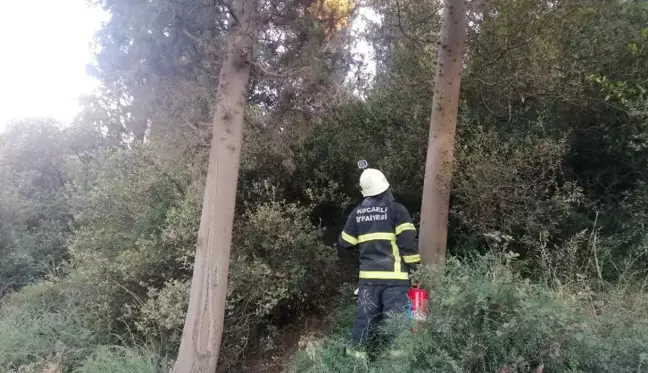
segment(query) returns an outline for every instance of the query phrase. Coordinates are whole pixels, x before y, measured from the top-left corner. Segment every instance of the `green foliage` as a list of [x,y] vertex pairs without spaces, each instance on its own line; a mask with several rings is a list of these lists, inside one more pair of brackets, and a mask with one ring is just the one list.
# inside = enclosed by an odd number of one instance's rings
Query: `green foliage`
[[190,283],[171,280],[165,284],[163,288],[159,291],[153,288],[150,289],[147,301],[139,308],[139,315],[135,324],[138,330],[149,338],[156,339],[162,344],[166,346],[175,346],[179,345],[182,329],[186,315],[186,310],[189,299],[189,295]]
[[[299,354],[290,371],[295,372],[536,372],[637,372],[645,368],[648,340],[646,336],[647,320],[642,311],[648,299],[642,291],[630,290],[621,286],[612,288],[604,292],[594,292],[582,284],[574,283],[552,287],[534,284],[520,277],[516,269],[513,254],[505,257],[486,256],[464,261],[449,258],[443,283],[432,292],[428,319],[412,334],[410,321],[404,318],[394,320],[385,327],[386,332],[398,334],[394,346],[385,346],[377,353],[375,360],[366,365],[343,356],[340,342],[333,340],[313,344]],[[389,358],[387,353],[391,347],[402,349],[407,354],[401,358]],[[423,277],[433,278],[432,272],[426,272]]]
[[[332,327],[330,341],[310,341],[296,363],[295,372],[397,371],[522,372],[544,367],[545,371],[637,371],[646,351],[643,289],[634,286],[644,280],[648,265],[648,207],[646,120],[648,10],[642,1],[470,1],[471,22],[463,78],[450,230],[450,250],[469,258],[476,252],[519,252],[524,264],[505,264],[493,259],[449,262],[446,281],[435,296],[432,316],[420,333],[398,339],[417,358],[395,366],[381,359],[367,367],[339,356],[353,316],[353,306],[343,302],[337,316],[324,322]],[[96,95],[85,98],[83,111],[72,126],[64,127],[44,118],[12,123],[0,136],[0,296],[10,293],[0,307],[0,370],[47,371],[153,371],[161,366],[152,351],[123,349],[134,344],[154,345],[158,355],[174,358],[183,325],[200,216],[216,81],[226,29],[232,20],[225,6],[208,1],[163,3],[104,0],[93,2],[110,11],[113,17],[97,35],[97,61],[89,70],[104,83]],[[253,70],[240,174],[221,369],[233,372],[250,353],[274,345],[283,325],[303,315],[327,313],[325,306],[344,282],[355,279],[357,254],[336,254],[331,247],[345,221],[345,210],[359,200],[357,160],[364,159],[386,172],[398,199],[417,216],[422,188],[438,31],[438,1],[368,1],[382,21],[370,24],[365,36],[377,50],[377,74],[374,84],[350,98],[351,85],[340,83],[357,62],[350,60],[347,34],[327,34],[340,20],[319,19],[306,11],[307,2],[268,2],[253,61],[276,74]]]
[[422,176],[417,172],[424,156],[420,150],[425,129],[420,122],[410,121],[411,115],[401,108],[395,107],[386,100],[393,100],[391,96],[387,98],[378,97],[365,103],[352,103],[335,118],[332,118],[330,122],[316,128],[301,148],[297,156],[298,162],[298,175],[307,174],[302,177],[306,185],[326,184],[330,179],[340,183],[342,193],[353,196],[358,196],[357,180],[359,176],[356,164],[359,159],[367,159],[371,166],[383,169],[387,174],[397,193],[404,194],[416,194],[422,185]]
[[12,123],[0,137],[0,255],[3,259],[0,263],[0,296],[8,290],[17,289],[47,274],[59,271],[63,261],[68,257],[66,250],[66,241],[70,235],[70,224],[72,220],[67,196],[64,189],[69,180],[67,154],[65,145],[68,138],[66,133],[59,128],[58,124],[50,120],[39,119]]
[[75,369],[75,373],[154,373],[163,371],[162,369],[158,369],[159,365],[156,361],[156,356],[149,352],[143,353],[137,350],[118,347],[100,347],[92,355],[83,362],[79,368]]
[[47,282],[25,288],[22,292],[5,300],[0,311],[0,368],[4,371],[23,365],[58,359],[67,362],[78,357],[95,339],[90,330],[84,326],[79,310],[61,293],[61,289],[55,284]]
[[[335,259],[334,251],[321,243],[321,232],[311,224],[308,209],[292,203],[274,201],[252,207],[245,216],[237,231],[232,267],[244,266],[240,271],[232,271],[230,299],[234,303],[252,300],[250,311],[257,315],[269,315],[275,310],[279,301],[293,299],[306,301],[315,299],[314,294],[325,294],[337,285],[326,275],[334,269]],[[264,281],[271,283],[270,288],[257,286]]]
[[[177,350],[188,299],[188,281],[191,274],[200,215],[200,179],[194,180],[184,158],[166,157],[161,141],[126,149],[111,147],[97,150],[74,167],[85,172],[76,173],[59,188],[73,230],[66,242],[70,263],[51,274],[49,282],[26,288],[1,308],[9,312],[1,318],[7,330],[2,336],[4,365],[15,367],[44,360],[68,359],[58,348],[84,355],[89,338],[96,344],[150,343],[166,354],[174,354]],[[311,223],[312,208],[279,200],[260,184],[255,185],[259,203],[247,205],[237,220],[227,314],[228,320],[222,366],[235,366],[254,340],[264,334],[265,328],[318,308],[339,285],[330,274],[336,264],[335,251],[322,244],[322,231]],[[38,253],[28,251],[24,242],[2,262],[21,276],[29,275],[26,269],[15,264],[19,257],[32,262]],[[312,200],[326,196],[326,190],[305,191]],[[40,336],[38,329],[49,324],[58,331]],[[31,313],[19,311],[18,306],[35,312],[33,318],[42,319],[43,324],[30,321]],[[18,220],[14,218],[10,221],[15,227]],[[27,237],[35,239],[37,235],[30,233]],[[62,360],[59,364],[73,364]],[[17,319],[21,313],[26,319]]]
[[224,369],[235,365],[250,343],[262,335],[265,327],[274,323],[283,323],[323,305],[340,284],[330,275],[335,269],[336,259],[334,251],[321,243],[321,231],[312,225],[309,218],[309,210],[299,205],[282,201],[272,201],[251,207],[243,218],[237,223],[228,288],[228,302],[226,310],[226,324],[231,326],[225,330],[223,355],[221,365]]
[[543,118],[539,118],[537,123],[530,123],[527,128],[515,129],[504,134],[490,128],[485,128],[476,123],[471,123],[469,119],[464,120],[457,145],[458,160],[454,188],[455,203],[452,212],[462,232],[482,236],[498,232],[516,237],[516,250],[533,251],[540,237],[555,237],[572,233],[565,221],[583,201],[582,191],[576,183],[565,181],[562,170],[562,163],[567,151],[565,138],[553,138],[543,133]]

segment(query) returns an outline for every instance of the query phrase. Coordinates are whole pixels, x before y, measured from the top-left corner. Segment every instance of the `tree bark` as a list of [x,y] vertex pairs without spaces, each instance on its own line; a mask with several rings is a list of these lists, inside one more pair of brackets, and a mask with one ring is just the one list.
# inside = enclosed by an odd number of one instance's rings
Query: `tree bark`
[[438,47],[435,86],[424,181],[419,242],[419,249],[423,264],[443,265],[446,253],[449,206],[454,160],[454,149],[462,67],[466,28],[466,0],[445,0],[442,19],[442,25]]
[[251,66],[248,59],[251,54],[257,31],[257,0],[233,0],[232,11],[236,19],[231,29],[226,58],[221,68],[213,124],[213,133],[206,181],[189,304],[178,357],[173,368],[172,373],[214,373],[217,365],[223,329],[233,224],[244,118],[247,102]]

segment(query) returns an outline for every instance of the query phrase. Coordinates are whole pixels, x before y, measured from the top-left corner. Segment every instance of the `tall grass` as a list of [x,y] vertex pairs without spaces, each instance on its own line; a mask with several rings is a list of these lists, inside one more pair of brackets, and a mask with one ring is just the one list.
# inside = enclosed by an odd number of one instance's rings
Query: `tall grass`
[[79,368],[75,370],[75,373],[155,373],[159,371],[160,366],[155,355],[148,351],[131,349],[119,347],[100,347],[87,359],[83,362]]
[[[73,309],[56,309],[55,304],[49,306],[42,304],[42,297],[36,297],[27,301],[23,299],[11,303],[7,302],[0,310],[0,371],[4,372],[14,368],[35,363],[44,363],[64,355],[72,359],[88,346],[92,345],[93,337],[91,332],[84,327],[80,317]],[[25,294],[29,293],[32,289],[26,288]]]
[[[356,372],[379,373],[406,372],[412,373],[533,372],[584,372],[593,373],[614,372],[625,373],[648,372],[648,296],[639,289],[621,285],[611,286],[604,292],[592,292],[586,282],[571,283],[562,285],[535,284],[518,276],[511,257],[487,256],[465,261],[449,258],[443,283],[431,294],[429,316],[414,334],[410,332],[411,324],[406,318],[397,319],[384,326],[384,331],[397,334],[395,345],[407,352],[405,357],[388,359],[386,350],[393,346],[379,346],[375,358],[368,362],[358,362],[341,354],[346,336],[339,334],[330,336],[327,340],[314,342],[302,350],[292,363],[289,371],[295,373],[346,373]],[[432,272],[428,269],[423,274],[423,278],[432,278]]]
[[26,287],[19,293],[4,300],[0,312],[0,373],[20,372],[25,373],[65,373],[69,372],[88,373],[153,373],[161,370],[164,360],[156,356],[154,351],[136,347],[104,346],[84,324],[83,318],[75,304],[67,302],[57,294],[57,287],[47,283]]

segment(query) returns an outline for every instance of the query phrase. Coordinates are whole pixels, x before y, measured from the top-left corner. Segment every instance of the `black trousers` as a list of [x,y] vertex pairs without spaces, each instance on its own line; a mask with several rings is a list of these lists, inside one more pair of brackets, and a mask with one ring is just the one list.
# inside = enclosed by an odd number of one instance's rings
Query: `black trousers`
[[354,345],[359,346],[365,345],[375,338],[377,324],[383,317],[395,313],[407,312],[409,299],[408,297],[409,285],[380,285],[360,284],[357,300],[357,310],[352,335]]

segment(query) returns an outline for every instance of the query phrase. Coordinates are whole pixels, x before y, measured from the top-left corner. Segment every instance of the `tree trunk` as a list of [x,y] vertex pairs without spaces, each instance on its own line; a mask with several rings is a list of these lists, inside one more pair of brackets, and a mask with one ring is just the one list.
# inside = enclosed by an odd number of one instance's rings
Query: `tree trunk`
[[450,195],[454,161],[454,150],[461,75],[466,28],[466,7],[465,0],[445,0],[437,59],[436,78],[426,163],[421,214],[421,222],[419,242],[419,250],[424,264],[442,265],[445,259]]
[[216,370],[223,329],[233,224],[244,118],[247,102],[251,66],[247,60],[251,54],[257,30],[257,17],[256,0],[234,0],[231,10],[238,21],[232,27],[226,56],[221,69],[217,94],[208,172],[205,189],[190,296],[190,300],[178,357],[173,368],[172,373],[212,373]]

